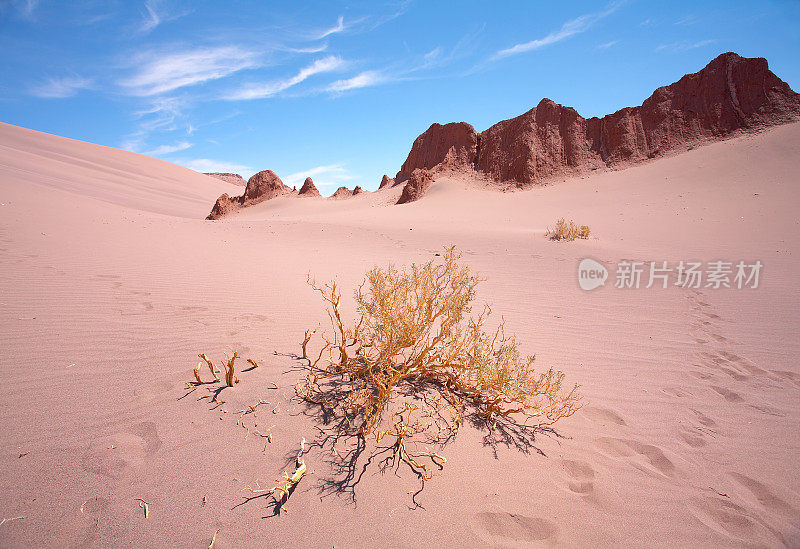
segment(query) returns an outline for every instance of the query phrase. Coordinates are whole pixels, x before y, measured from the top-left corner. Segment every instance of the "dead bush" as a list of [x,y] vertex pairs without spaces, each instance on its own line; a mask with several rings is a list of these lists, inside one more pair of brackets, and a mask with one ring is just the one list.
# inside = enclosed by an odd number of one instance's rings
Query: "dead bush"
[[485,329],[491,310],[487,305],[477,316],[470,313],[479,281],[466,266],[459,263],[460,254],[450,247],[439,260],[399,270],[393,266],[372,268],[355,294],[357,321],[351,326],[343,319],[340,290],[335,282],[321,286],[309,282],[327,304],[333,333],[331,337],[322,336],[323,345],[316,362],[309,361],[309,372],[298,384],[297,395],[346,420],[352,430],[362,435],[374,434],[379,441],[386,436],[394,437],[398,457],[424,476],[430,473],[405,449],[405,441],[419,433],[455,433],[464,419],[466,410],[492,428],[500,418],[521,417],[534,429],[572,415],[579,407],[578,387],[564,388],[564,374],[551,368],[541,373],[534,372],[534,356],[522,358],[515,338],[505,334],[503,321],[493,332]]
[[547,235],[553,240],[559,240],[572,241],[578,238],[583,239],[588,239],[590,232],[590,228],[585,225],[578,226],[575,222],[571,220],[568,223],[563,217],[556,221],[556,224],[553,230],[548,230]]

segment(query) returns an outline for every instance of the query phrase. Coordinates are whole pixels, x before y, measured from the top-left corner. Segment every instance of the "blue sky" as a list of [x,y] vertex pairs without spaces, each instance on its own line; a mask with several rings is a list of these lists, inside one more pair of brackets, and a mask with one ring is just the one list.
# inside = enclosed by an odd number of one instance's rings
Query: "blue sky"
[[767,57],[772,70],[796,90],[800,89],[800,3],[788,1],[650,2],[635,0],[609,2],[362,1],[282,2],[231,0],[224,2],[176,0],[0,0],[0,120],[25,127],[146,154],[202,171],[233,171],[248,176],[261,169],[273,169],[287,184],[295,185],[311,174],[324,194],[342,185],[375,189],[383,173],[396,173],[416,136],[434,122],[468,121],[480,131],[501,120],[521,114],[546,97],[575,108],[584,116],[599,116],[640,103],[655,89],[701,68],[720,52],[734,51],[748,57]]

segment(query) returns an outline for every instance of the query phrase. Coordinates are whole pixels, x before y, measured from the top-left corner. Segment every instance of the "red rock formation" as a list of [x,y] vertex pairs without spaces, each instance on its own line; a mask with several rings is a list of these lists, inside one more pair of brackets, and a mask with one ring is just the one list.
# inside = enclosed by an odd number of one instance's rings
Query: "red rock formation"
[[354,196],[360,194],[364,192],[362,188],[359,186],[357,186],[353,189],[352,194]]
[[395,181],[393,178],[389,178],[388,175],[384,174],[382,178],[379,186],[379,190],[385,188],[385,187],[389,187],[394,185]]
[[412,172],[411,176],[406,183],[397,204],[403,204],[415,201],[423,196],[433,182],[433,176],[430,170],[424,169],[417,169]]
[[299,192],[299,196],[317,197],[321,196],[318,190],[314,184],[311,177],[307,177],[304,182],[304,183]]
[[243,196],[242,205],[251,205],[262,201],[271,199],[284,194],[290,193],[291,189],[284,185],[280,178],[272,170],[265,170],[259,172],[251,177],[248,182]]
[[241,175],[232,173],[205,173],[205,175],[213,177],[227,182],[236,185],[241,186],[245,186],[246,182]]
[[438,166],[457,169],[463,166],[471,166],[474,162],[477,150],[477,134],[472,126],[464,122],[441,125],[437,123],[432,124],[428,129],[416,139],[408,156],[395,178],[397,184],[407,180],[416,168],[431,169]]
[[226,194],[221,195],[217,200],[211,212],[206,219],[212,220],[217,219],[237,209],[248,206],[292,192],[290,188],[284,185],[278,176],[270,170],[264,170],[251,177],[247,184],[243,195],[234,197],[230,197]]
[[341,186],[334,192],[331,198],[338,199],[349,198],[353,196],[353,192],[346,187]]
[[800,96],[770,71],[766,60],[743,58],[734,53],[725,53],[713,60],[698,73],[688,74],[675,83],[658,89],[640,107],[626,108],[602,118],[583,119],[575,110],[544,99],[533,109],[515,118],[497,123],[476,137],[468,123],[433,125],[416,139],[407,159],[397,176],[398,182],[418,168],[430,169],[434,174],[443,170],[465,170],[476,169],[496,181],[528,186],[558,176],[573,175],[601,167],[622,166],[709,141],[723,138],[735,132],[756,130],[773,125],[800,120]]
[[240,205],[239,199],[242,197],[230,197],[227,193],[223,193],[217,200],[206,219],[212,220],[217,219],[237,209]]

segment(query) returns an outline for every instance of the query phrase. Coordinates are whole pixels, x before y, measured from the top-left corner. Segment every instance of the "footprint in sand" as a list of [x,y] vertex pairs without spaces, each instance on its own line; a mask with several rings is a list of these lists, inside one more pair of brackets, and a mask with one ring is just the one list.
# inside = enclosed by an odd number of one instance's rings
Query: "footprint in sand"
[[548,520],[524,515],[504,512],[482,512],[475,515],[475,527],[479,535],[491,543],[526,543],[554,539],[558,532],[558,528],[554,523]]
[[[595,446],[603,453],[612,457],[634,457],[638,454],[645,458],[651,467],[661,474],[669,477],[673,475],[675,471],[675,466],[671,460],[665,455],[661,449],[655,446],[632,440],[619,439],[610,437],[601,437],[595,440]],[[645,472],[653,472],[641,464],[632,461],[633,466]]]
[[717,423],[709,417],[696,410],[690,409],[694,415],[696,420],[699,424],[682,425],[679,430],[679,435],[684,442],[691,447],[698,448],[706,446],[707,442],[706,438],[709,433],[712,437],[717,433],[713,428],[717,426]]
[[110,500],[100,497],[92,497],[84,502],[81,506],[79,510],[81,514],[94,518],[96,518],[111,504]]
[[589,494],[593,492],[594,488],[594,483],[595,471],[588,462],[576,460],[562,460],[562,465],[566,473],[569,478],[567,482],[569,490],[578,494]]
[[729,389],[723,387],[712,385],[711,388],[719,394],[724,397],[726,401],[734,403],[743,402],[744,398],[739,394]]
[[143,422],[136,425],[129,430],[130,433],[140,438],[144,444],[144,450],[146,454],[154,454],[162,445],[162,441],[158,435],[157,428],[154,422]]
[[790,381],[796,385],[796,386],[800,387],[800,373],[789,371],[772,370],[772,375],[773,379],[780,380],[786,380]]
[[716,427],[717,423],[713,419],[694,409],[690,410],[696,415],[697,419],[703,426],[708,427]]
[[117,434],[90,449],[82,458],[82,466],[84,470],[99,475],[111,478],[120,478],[128,467],[141,463],[148,456],[158,451],[162,445],[162,441],[158,435],[156,425],[152,422],[142,422],[131,427],[128,431]]
[[756,480],[736,472],[729,472],[728,475],[745,488],[755,497],[762,506],[769,510],[784,513],[791,516],[797,516],[797,511],[793,507],[773,493],[771,489],[762,483]]
[[619,425],[626,425],[625,420],[613,410],[605,408],[592,406],[587,406],[582,409],[582,413],[594,420],[602,422],[610,422]]
[[692,394],[679,388],[675,387],[665,387],[660,390],[665,394],[676,397],[680,398],[684,398],[693,396]]
[[704,434],[696,430],[691,429],[686,427],[682,427],[679,435],[684,442],[689,446],[693,448],[698,448],[706,446],[707,442]]
[[692,502],[687,506],[692,516],[711,530],[726,538],[748,546],[763,546],[765,540],[780,541],[780,536],[753,513],[741,506],[734,503],[727,498],[717,497]]

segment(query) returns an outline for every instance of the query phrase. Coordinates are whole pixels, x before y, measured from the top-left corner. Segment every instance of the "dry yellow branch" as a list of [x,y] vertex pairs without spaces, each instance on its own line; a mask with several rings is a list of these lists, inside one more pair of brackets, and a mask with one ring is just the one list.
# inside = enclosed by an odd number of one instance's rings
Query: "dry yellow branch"
[[200,379],[199,370],[202,365],[202,363],[198,363],[198,364],[193,370],[195,378],[198,384],[202,384],[203,383],[201,377]]
[[139,504],[140,508],[143,508],[144,515],[145,519],[149,517],[149,507],[150,503],[140,498],[133,498],[137,501],[139,501]]
[[583,239],[587,239],[590,234],[590,228],[585,225],[578,226],[575,222],[571,220],[568,223],[563,217],[558,220],[557,221],[554,229],[548,230],[547,235],[553,240],[559,240],[572,241],[578,238]]
[[259,368],[259,364],[251,358],[248,358],[247,361],[249,363],[255,368]]
[[285,471],[283,474],[283,480],[271,489],[269,491],[273,493],[275,492],[279,492],[282,494],[276,500],[281,503],[287,500],[293,487],[301,480],[307,469],[305,461],[298,457],[295,470],[291,475]]
[[205,354],[202,353],[197,356],[206,362],[213,377],[215,381],[219,382],[220,380],[218,377],[215,369],[212,362]]
[[237,352],[234,352],[232,356],[227,359],[223,364],[225,370],[225,374],[226,386],[233,387],[238,381],[234,374],[234,366],[235,360],[240,357]]
[[218,528],[214,533],[212,537],[211,543],[209,544],[208,549],[213,549],[215,543],[216,537],[220,529]]
[[309,342],[318,329],[319,329],[320,325],[319,325],[312,331],[306,329],[303,341],[301,345],[302,351],[302,359],[308,359],[307,350],[307,346]]

